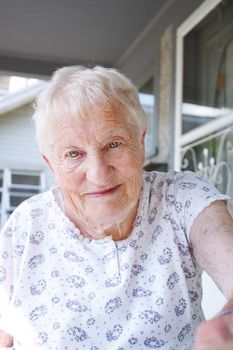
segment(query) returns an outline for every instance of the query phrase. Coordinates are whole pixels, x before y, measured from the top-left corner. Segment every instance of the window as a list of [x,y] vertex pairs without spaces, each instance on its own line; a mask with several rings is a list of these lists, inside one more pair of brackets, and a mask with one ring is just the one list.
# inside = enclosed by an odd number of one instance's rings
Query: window
[[182,117],[182,135],[196,128],[206,125],[207,123],[222,119],[227,115],[233,111],[233,70],[232,66],[233,52],[233,4],[232,0],[223,0],[215,7],[197,24],[184,36],[183,68]]
[[43,173],[33,171],[11,170],[7,168],[0,170],[0,226],[2,226],[9,216],[13,211],[21,202],[34,195],[39,193],[45,189],[45,184],[44,177]]

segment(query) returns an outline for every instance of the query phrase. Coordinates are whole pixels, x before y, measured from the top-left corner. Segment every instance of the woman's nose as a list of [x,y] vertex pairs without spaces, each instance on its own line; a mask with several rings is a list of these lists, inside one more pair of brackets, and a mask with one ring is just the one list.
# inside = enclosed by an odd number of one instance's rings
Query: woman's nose
[[96,184],[97,185],[102,186],[106,185],[109,181],[112,175],[112,166],[110,165],[108,160],[101,154],[96,155],[96,154],[92,156],[91,156],[87,163],[88,163],[86,167],[86,179],[91,182]]

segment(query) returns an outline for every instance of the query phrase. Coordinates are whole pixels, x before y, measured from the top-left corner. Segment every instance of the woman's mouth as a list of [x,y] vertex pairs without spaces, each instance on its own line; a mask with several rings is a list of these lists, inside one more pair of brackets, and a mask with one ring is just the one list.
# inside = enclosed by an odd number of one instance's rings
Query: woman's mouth
[[96,197],[102,197],[113,194],[117,191],[120,186],[121,185],[119,185],[109,188],[99,191],[95,191],[86,193],[86,195]]

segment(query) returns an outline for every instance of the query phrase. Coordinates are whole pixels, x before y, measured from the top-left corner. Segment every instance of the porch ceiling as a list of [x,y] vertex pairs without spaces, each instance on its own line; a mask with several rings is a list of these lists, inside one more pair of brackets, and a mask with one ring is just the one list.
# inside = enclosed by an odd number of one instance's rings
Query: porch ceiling
[[126,51],[143,31],[162,8],[170,0],[1,0],[0,5],[0,70],[22,73],[30,73],[38,75],[47,75],[57,67],[66,64],[83,64],[98,63],[116,67],[120,59]]

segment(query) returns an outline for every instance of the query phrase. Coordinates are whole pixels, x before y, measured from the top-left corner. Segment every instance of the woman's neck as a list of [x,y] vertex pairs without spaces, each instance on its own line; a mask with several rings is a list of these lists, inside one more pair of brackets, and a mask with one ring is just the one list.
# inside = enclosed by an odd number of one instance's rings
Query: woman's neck
[[92,239],[102,239],[110,235],[114,241],[122,240],[128,237],[132,231],[134,222],[137,212],[138,202],[131,210],[128,216],[123,220],[118,223],[105,224],[101,224],[97,225],[86,219],[79,218],[71,212],[66,207],[66,214],[69,218],[75,225],[80,231],[83,236]]

